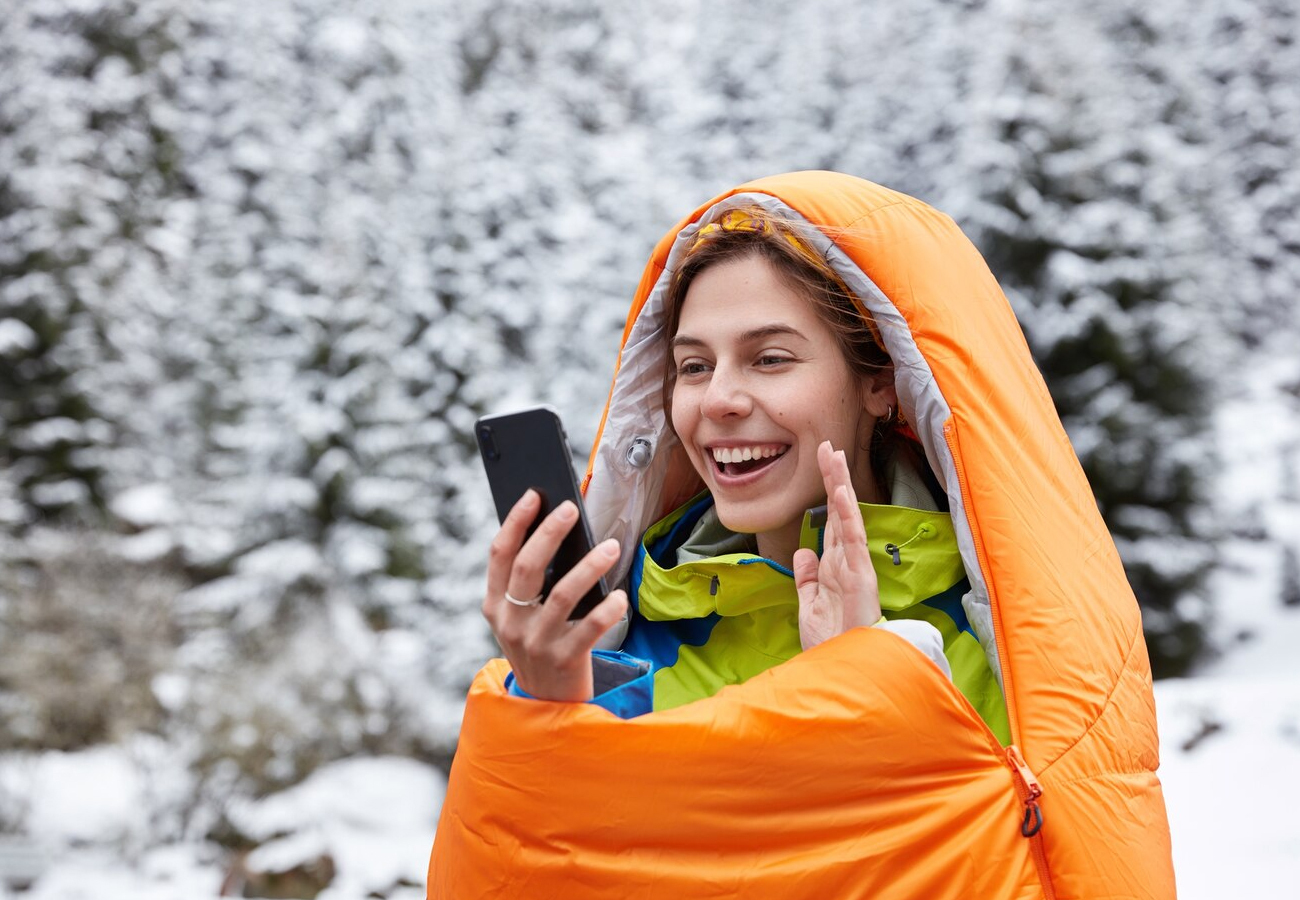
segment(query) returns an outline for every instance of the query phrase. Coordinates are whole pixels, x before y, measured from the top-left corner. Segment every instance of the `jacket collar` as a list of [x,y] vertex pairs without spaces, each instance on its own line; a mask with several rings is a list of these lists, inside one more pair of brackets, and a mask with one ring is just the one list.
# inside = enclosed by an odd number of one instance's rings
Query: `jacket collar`
[[[676,551],[701,529],[713,530],[717,523],[711,498],[706,494],[697,497],[649,529],[639,550],[634,575],[638,611],[647,619],[661,621],[696,618],[712,615],[735,616],[774,606],[798,604],[791,572],[786,567],[751,552],[735,552],[679,562]],[[908,608],[946,590],[965,577],[952,522],[947,513],[891,505],[858,504],[868,538],[868,548],[879,586],[882,609],[896,611]],[[821,554],[825,515],[824,508],[806,512],[801,530],[800,545]]]

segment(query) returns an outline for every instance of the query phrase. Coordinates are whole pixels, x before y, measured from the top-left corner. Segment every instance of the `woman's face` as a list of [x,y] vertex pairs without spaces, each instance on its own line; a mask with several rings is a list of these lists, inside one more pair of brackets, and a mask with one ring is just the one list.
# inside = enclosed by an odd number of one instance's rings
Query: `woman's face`
[[774,549],[793,551],[805,509],[825,503],[826,495],[817,460],[817,446],[824,440],[845,451],[859,500],[879,500],[866,449],[875,420],[893,400],[893,387],[854,377],[831,330],[814,311],[812,301],[786,283],[767,260],[754,256],[718,263],[696,276],[685,297],[672,350],[677,379],[672,394],[671,421],[693,464],[713,496],[722,523],[733,532],[782,534]]

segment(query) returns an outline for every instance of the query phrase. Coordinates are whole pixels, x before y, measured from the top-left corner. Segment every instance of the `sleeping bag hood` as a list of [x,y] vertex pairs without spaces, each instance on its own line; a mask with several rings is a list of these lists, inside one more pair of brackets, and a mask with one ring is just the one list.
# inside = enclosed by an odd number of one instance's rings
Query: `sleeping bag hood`
[[1148,659],[1137,605],[1117,553],[1012,311],[981,256],[949,217],[912,198],[856,178],[827,172],[800,172],[745,184],[702,205],[660,240],[645,270],[626,323],[617,370],[583,485],[596,539],[617,536],[625,549],[622,575],[644,530],[699,488],[663,410],[665,293],[674,267],[700,228],[735,207],[759,205],[789,220],[804,240],[821,251],[869,313],[895,365],[898,399],[949,502],[977,612],[969,618],[1004,687],[1013,743],[1004,748],[954,686],[910,643],[879,629],[853,629],[712,698],[626,720],[592,704],[545,702],[507,695],[505,661],[489,662],[472,684],[430,865],[430,898],[897,898],[1173,898],[1174,884]]

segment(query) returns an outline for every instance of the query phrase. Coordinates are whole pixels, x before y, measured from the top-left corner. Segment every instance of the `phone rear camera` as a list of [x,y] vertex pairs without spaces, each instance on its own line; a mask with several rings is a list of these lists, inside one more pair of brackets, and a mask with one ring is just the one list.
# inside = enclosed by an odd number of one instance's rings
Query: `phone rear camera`
[[478,438],[480,446],[484,455],[487,460],[496,460],[501,456],[496,445],[493,430],[489,425],[480,425],[478,428]]

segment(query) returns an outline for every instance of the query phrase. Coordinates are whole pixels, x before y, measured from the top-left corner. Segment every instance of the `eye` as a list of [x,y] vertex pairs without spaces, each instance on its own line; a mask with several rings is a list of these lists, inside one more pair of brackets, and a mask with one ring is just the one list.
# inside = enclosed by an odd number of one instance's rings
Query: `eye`
[[701,375],[707,373],[708,369],[708,365],[703,361],[696,358],[693,358],[684,360],[677,365],[677,375],[680,377],[689,377]]
[[767,368],[783,365],[794,361],[791,357],[784,355],[772,353],[764,353],[757,358],[757,366]]

